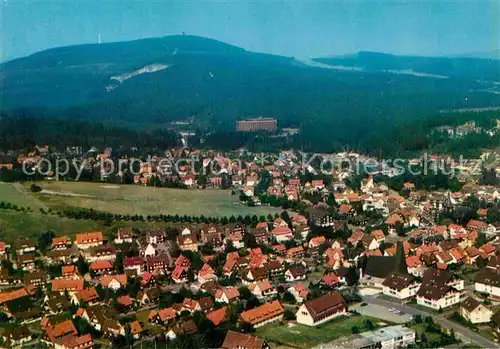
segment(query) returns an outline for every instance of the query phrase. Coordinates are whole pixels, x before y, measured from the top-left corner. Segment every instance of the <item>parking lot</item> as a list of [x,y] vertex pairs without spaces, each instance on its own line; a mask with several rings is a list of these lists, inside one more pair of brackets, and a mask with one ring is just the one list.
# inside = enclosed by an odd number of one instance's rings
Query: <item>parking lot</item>
[[396,323],[405,323],[411,320],[412,316],[408,314],[398,314],[396,310],[391,308],[386,308],[386,307],[373,304],[369,304],[369,300],[364,307],[360,305],[366,303],[359,303],[350,307],[351,310],[355,310],[363,315],[374,317],[379,319]]

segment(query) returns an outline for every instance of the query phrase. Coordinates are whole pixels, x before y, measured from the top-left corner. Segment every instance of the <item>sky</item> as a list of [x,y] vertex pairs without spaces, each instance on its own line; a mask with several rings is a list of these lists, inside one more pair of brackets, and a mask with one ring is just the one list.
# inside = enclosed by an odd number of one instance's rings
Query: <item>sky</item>
[[0,0],[0,60],[5,61],[54,47],[97,42],[99,34],[102,42],[122,41],[184,33],[209,37],[254,51],[306,58],[351,53],[363,50],[390,53],[435,56],[465,54],[500,50],[500,0],[490,1],[479,0],[461,1],[415,1],[403,0],[397,1],[355,0],[331,1],[295,0],[282,1],[262,0],[245,1],[203,0],[156,0]]

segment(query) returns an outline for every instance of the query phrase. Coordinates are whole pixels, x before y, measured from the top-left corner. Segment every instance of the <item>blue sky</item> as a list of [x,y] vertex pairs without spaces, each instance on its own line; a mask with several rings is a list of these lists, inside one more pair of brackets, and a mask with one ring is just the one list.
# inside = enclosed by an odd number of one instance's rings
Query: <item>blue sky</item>
[[500,1],[373,1],[333,1],[291,0],[279,2],[269,0],[239,1],[216,1],[82,0],[2,0],[0,20],[1,35],[0,60],[8,60],[53,47],[96,42],[99,32],[103,42],[119,41],[183,33],[211,37],[249,50],[272,53],[303,58],[355,52],[361,50],[369,50],[400,54],[435,55],[449,55],[491,51],[500,49]]

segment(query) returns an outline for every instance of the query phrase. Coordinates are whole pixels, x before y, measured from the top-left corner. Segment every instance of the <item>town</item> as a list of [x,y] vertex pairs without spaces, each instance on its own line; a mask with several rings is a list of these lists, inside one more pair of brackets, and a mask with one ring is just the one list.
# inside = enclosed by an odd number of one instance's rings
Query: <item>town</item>
[[[130,169],[111,175],[100,160],[108,158],[113,165],[131,157],[114,155],[111,147],[102,151],[69,148],[57,153],[48,146],[38,146],[24,154],[5,154],[0,171],[4,180],[28,181],[33,195],[39,195],[55,179],[74,180],[70,172],[60,179],[55,172],[34,175],[35,181],[19,169],[28,161],[30,173],[40,168],[40,160],[47,159],[47,165],[63,157],[88,161],[87,172],[97,174],[92,181],[110,182],[125,186],[140,186],[184,188],[186,195],[197,189],[213,193],[227,189],[246,209],[272,207],[280,208],[280,214],[215,217],[188,216],[187,212],[154,212],[137,220],[168,222],[165,228],[138,228],[122,216],[121,227],[109,231],[41,232],[37,238],[2,235],[0,284],[1,338],[5,347],[37,345],[65,349],[121,347],[180,347],[261,348],[380,347],[385,348],[496,347],[500,333],[500,187],[495,170],[494,153],[485,153],[478,160],[459,165],[451,175],[443,172],[453,159],[437,155],[405,160],[405,166],[397,172],[391,163],[353,152],[321,155],[333,165],[325,169],[323,160],[301,161],[299,151],[255,154],[239,150],[229,153],[184,148],[172,149],[137,167],[137,175]],[[443,167],[430,167],[429,173],[411,174],[408,169],[422,168],[428,160]],[[21,210],[5,200],[1,202],[0,211]],[[182,160],[197,155],[201,160],[198,166]],[[177,165],[166,168],[159,165],[164,158]],[[103,212],[108,220],[117,219],[113,212]],[[89,219],[82,208],[81,215],[71,219]],[[23,207],[25,216],[32,211]]]

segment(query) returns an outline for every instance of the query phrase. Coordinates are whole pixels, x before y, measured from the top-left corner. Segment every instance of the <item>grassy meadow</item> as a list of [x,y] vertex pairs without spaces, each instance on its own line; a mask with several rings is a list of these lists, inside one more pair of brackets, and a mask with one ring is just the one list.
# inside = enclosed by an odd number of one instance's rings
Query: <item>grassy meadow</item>
[[37,182],[43,188],[42,192],[34,193],[30,191],[30,183],[0,183],[0,200],[31,210],[27,212],[21,212],[13,210],[0,210],[0,239],[12,240],[16,235],[29,236],[36,236],[43,231],[53,231],[58,235],[94,230],[115,231],[119,226],[128,225],[140,228],[145,227],[152,227],[156,228],[165,227],[169,223],[157,222],[115,222],[110,226],[104,226],[104,222],[91,220],[62,218],[55,215],[45,215],[40,213],[40,209],[56,211],[68,208],[83,208],[119,214],[131,214],[150,215],[161,214],[201,216],[212,216],[265,215],[279,213],[280,209],[269,207],[248,207],[239,203],[237,195],[231,195],[231,190],[190,190],[146,187],[133,185],[115,185],[104,183],[72,182],[54,182]]
[[302,348],[307,349],[321,344],[325,344],[338,338],[351,335],[353,326],[356,326],[361,332],[366,330],[364,324],[365,320],[371,320],[375,327],[380,327],[376,324],[381,320],[365,316],[356,315],[348,317],[340,317],[317,327],[312,327],[299,324],[279,322],[263,326],[256,331],[257,336],[265,339],[266,341],[295,348]]
[[55,209],[59,209],[67,207],[93,208],[95,210],[121,214],[134,214],[149,215],[162,213],[176,215],[206,216],[257,215],[265,215],[272,213],[280,212],[280,210],[272,207],[249,207],[240,203],[237,195],[231,195],[231,190],[204,189],[206,190],[161,188],[147,187],[136,185],[116,185],[104,183],[70,182],[58,182],[54,181],[38,183],[44,190],[33,195],[39,203]]

